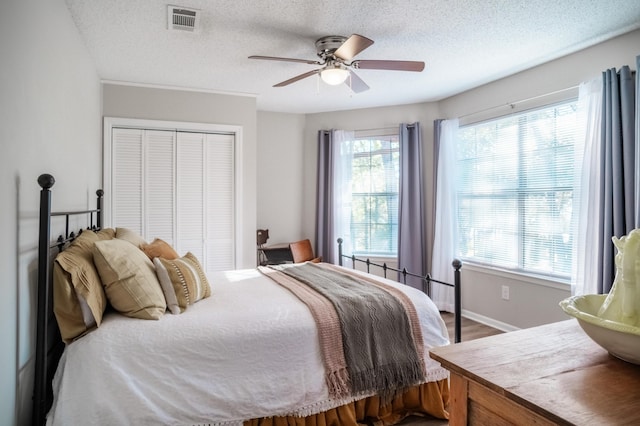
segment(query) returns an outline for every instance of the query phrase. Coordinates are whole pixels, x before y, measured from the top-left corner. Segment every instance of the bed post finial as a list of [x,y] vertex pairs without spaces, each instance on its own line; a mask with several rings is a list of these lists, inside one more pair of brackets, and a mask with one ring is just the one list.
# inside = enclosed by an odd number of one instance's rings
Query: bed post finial
[[337,240],[338,246],[338,262],[339,266],[342,266],[342,246],[343,240],[342,238],[338,238]]
[[52,175],[48,174],[43,174],[38,177],[38,183],[41,187],[43,189],[50,189],[55,183],[55,179]]
[[455,259],[452,261],[452,265],[454,269],[454,270],[458,271],[461,269],[462,265],[462,264],[461,260],[457,259]]
[[102,202],[104,194],[104,192],[101,188],[96,191],[97,199],[97,219],[96,217],[97,222],[96,224],[98,229],[102,229],[102,220],[103,216],[102,211]]

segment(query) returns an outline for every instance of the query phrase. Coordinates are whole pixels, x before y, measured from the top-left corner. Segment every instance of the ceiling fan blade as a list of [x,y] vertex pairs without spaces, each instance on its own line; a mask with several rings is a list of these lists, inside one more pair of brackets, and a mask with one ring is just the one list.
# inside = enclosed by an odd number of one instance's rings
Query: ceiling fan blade
[[356,34],[352,34],[333,54],[344,61],[349,61],[358,54],[370,46],[374,43],[374,41],[363,36]]
[[359,60],[353,62],[351,65],[358,69],[392,70],[403,71],[410,71],[419,72],[424,70],[425,64],[424,62],[416,61],[404,61],[382,60]]
[[351,90],[355,93],[360,93],[369,90],[369,86],[356,74],[352,71],[350,71],[350,82],[348,78],[345,82],[345,84],[350,85]]
[[271,60],[276,61],[293,62],[304,63],[314,65],[322,65],[322,63],[318,61],[301,59],[287,58],[278,57],[264,56],[254,55],[247,58],[252,59]]
[[283,87],[303,79],[311,76],[320,72],[320,70],[314,70],[307,72],[294,77],[290,79],[277,84],[272,87]]

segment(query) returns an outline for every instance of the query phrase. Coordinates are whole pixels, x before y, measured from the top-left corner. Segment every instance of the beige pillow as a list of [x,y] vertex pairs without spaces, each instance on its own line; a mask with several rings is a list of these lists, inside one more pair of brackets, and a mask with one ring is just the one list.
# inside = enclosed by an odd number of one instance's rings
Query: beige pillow
[[116,231],[112,228],[105,228],[96,232],[97,235],[100,240],[106,240],[115,238]]
[[114,309],[123,314],[130,317],[145,319],[159,319],[164,313],[166,309],[166,302],[152,263],[143,252],[127,241],[117,238],[107,241],[99,241],[94,244],[93,253],[94,262],[99,273],[108,299]]
[[192,253],[188,252],[184,257],[173,260],[164,259],[160,257],[154,258],[154,264],[156,267],[156,273],[161,284],[170,312],[174,314],[178,314],[185,311],[188,306],[202,299],[209,297],[211,293],[210,286],[200,264],[197,259]]
[[169,244],[163,240],[156,238],[153,242],[149,244],[145,244],[140,247],[147,256],[152,260],[157,257],[160,257],[165,259],[172,260],[176,259],[180,257],[176,251]]
[[143,245],[147,245],[147,241],[140,235],[136,232],[132,230],[127,228],[117,227],[115,230],[115,238],[127,241],[134,245],[134,246],[139,248]]
[[86,229],[63,251],[56,256],[53,271],[53,292],[54,312],[64,341],[68,343],[85,332],[100,325],[107,301],[99,274],[94,265],[92,252],[94,243],[103,239],[112,238],[113,233],[106,230],[96,233]]

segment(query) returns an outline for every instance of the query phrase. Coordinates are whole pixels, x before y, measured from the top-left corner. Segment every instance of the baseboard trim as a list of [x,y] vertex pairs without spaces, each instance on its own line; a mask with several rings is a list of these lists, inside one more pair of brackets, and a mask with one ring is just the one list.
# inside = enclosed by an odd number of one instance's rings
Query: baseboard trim
[[486,316],[482,315],[463,309],[461,313],[462,316],[477,322],[505,332],[514,331],[521,329],[514,326],[494,319]]

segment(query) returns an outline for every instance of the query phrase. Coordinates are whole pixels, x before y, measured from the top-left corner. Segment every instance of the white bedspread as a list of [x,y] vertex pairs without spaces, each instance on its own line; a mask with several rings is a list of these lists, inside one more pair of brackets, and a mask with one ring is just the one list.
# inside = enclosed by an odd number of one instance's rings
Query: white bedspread
[[[276,415],[308,415],[333,408],[350,401],[329,399],[314,321],[306,306],[286,290],[255,270],[220,272],[210,278],[212,296],[191,306],[181,315],[166,314],[158,321],[134,319],[115,314],[107,315],[100,328],[68,346],[62,357],[54,379],[54,403],[47,420],[48,425],[106,424],[113,425],[165,425],[240,424],[245,420]],[[419,313],[425,344],[426,382],[448,378],[448,372],[428,356],[428,348],[449,344],[446,328],[435,306],[427,296],[413,288],[393,283],[411,297]]]

